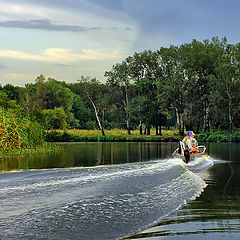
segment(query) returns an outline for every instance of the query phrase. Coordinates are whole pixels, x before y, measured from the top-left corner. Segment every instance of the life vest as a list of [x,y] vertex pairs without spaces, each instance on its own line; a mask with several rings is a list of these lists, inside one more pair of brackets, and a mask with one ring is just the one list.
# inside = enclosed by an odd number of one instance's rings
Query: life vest
[[182,141],[184,145],[185,149],[188,149],[188,147],[186,143],[187,139],[191,138],[189,136],[185,136]]
[[193,153],[198,153],[199,151],[198,147],[196,146],[198,145],[197,141],[194,137],[190,137],[191,142],[193,151]]
[[[194,153],[198,153],[199,151],[197,146],[198,144],[196,140],[193,136],[189,137],[191,136],[185,136],[183,140],[182,141],[185,147],[186,150],[187,148],[190,152],[191,151]],[[191,146],[193,148],[191,149],[190,150],[189,147],[186,142],[187,142],[188,138],[191,142]]]

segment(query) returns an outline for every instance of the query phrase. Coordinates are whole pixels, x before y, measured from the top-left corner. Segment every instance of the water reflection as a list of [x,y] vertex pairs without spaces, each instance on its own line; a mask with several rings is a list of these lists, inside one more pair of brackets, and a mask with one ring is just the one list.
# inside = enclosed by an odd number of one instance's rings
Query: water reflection
[[184,207],[173,213],[153,227],[125,239],[166,239],[170,240],[177,239],[179,240],[184,239],[190,240],[195,239],[240,239],[240,183],[239,178],[240,166],[240,162],[239,158],[240,154],[240,144],[222,143],[212,143],[207,145],[208,153],[216,159],[214,166],[202,173],[201,174],[208,185],[200,196],[196,200],[192,201]]
[[0,160],[0,171],[22,170],[35,169],[62,168],[71,167],[80,167],[101,165],[147,161],[169,157],[175,147],[176,143],[158,143],[154,142],[150,143],[119,143],[115,142],[113,143],[67,143],[59,144],[64,150],[59,153],[52,153],[29,155],[14,157],[6,157]]

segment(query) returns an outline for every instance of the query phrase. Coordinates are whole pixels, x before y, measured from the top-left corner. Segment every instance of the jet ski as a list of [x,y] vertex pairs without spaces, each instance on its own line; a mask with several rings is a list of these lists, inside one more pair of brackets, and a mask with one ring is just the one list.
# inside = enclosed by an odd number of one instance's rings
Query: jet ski
[[181,141],[180,140],[179,146],[172,154],[173,157],[181,158],[184,162],[189,163],[187,162],[192,161],[196,158],[203,157],[205,154],[206,148],[203,144],[203,146],[197,146],[197,147],[199,151],[198,153],[191,153],[186,149],[185,148],[184,143]]

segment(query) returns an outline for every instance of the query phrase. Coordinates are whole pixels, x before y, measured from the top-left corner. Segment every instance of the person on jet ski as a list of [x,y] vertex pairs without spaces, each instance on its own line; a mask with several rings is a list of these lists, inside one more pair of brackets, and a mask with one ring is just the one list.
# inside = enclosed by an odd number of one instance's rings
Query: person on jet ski
[[198,143],[194,136],[196,135],[192,132],[192,133],[190,137],[192,148],[192,152],[195,153],[199,153],[199,150],[197,146],[198,146]]
[[193,148],[192,150],[192,142],[190,138],[192,135],[192,131],[187,131],[187,133],[185,137],[184,137],[182,141],[184,143],[185,151],[186,149],[190,152],[192,152]]
[[184,151],[184,155],[186,160],[186,164],[190,159],[190,154],[198,153],[199,151],[197,147],[198,144],[196,139],[194,138],[195,134],[191,131],[187,131],[187,134],[182,141],[185,147]]

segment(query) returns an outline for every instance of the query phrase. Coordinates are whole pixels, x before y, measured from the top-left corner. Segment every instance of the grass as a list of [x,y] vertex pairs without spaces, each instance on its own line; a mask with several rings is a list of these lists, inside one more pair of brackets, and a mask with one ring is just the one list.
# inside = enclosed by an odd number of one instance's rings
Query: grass
[[[70,129],[66,131],[71,134],[84,135],[82,136],[91,135],[99,136],[101,135],[101,131],[99,130],[90,130],[74,129]],[[111,135],[116,136],[122,135],[120,136],[128,135],[127,132],[127,130],[121,129],[114,129],[110,130],[104,130],[104,131],[107,136]],[[162,135],[165,136],[177,136],[178,134],[178,130],[162,130]],[[135,130],[131,131],[131,136],[142,136],[139,134],[139,130]],[[155,129],[151,129],[150,136],[156,136],[155,133]],[[63,133],[63,130],[57,130],[62,133]]]
[[[102,136],[101,131],[97,130],[88,130],[70,129],[65,132],[62,130],[52,131],[47,134],[46,141],[51,142],[132,142],[157,141],[162,142],[173,141],[177,141],[182,140],[183,136],[179,135],[178,130],[162,130],[162,136],[156,136],[154,128],[151,131],[151,135],[147,136],[148,135],[140,135],[138,130],[131,131],[131,135],[128,135],[126,130],[120,129],[105,130],[105,136]],[[229,132],[217,131],[205,133],[200,133],[196,135],[196,139],[200,142],[240,142],[240,129],[233,132]]]
[[48,133],[47,136],[46,141],[55,142],[53,141],[68,142],[100,142],[125,141],[129,142],[136,141],[140,142],[141,141],[178,141],[183,138],[178,133],[178,131],[169,130],[167,131],[163,130],[161,136],[156,136],[154,130],[155,129],[151,130],[151,135],[140,135],[138,130],[131,131],[131,135],[128,135],[126,130],[119,129],[105,130],[105,136],[102,136],[101,131],[95,130],[87,130],[71,129],[66,132],[62,130],[53,131]]
[[56,144],[51,143],[46,143],[42,146],[38,146],[33,148],[27,148],[15,149],[11,149],[7,151],[0,151],[0,158],[11,156],[15,156],[30,155],[42,154],[46,153],[59,152],[61,151],[61,147],[56,145]]

